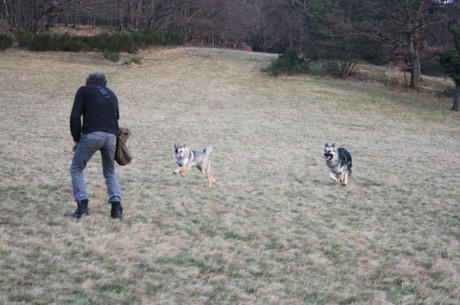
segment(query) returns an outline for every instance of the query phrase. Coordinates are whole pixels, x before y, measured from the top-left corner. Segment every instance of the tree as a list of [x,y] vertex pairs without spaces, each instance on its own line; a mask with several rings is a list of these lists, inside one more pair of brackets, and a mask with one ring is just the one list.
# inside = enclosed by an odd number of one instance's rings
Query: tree
[[286,0],[254,0],[250,11],[251,29],[250,27],[251,42],[255,50],[266,52],[272,52],[283,53],[287,47],[299,47],[303,42],[303,23],[302,16],[299,12],[295,10],[293,4]]
[[290,0],[293,4],[304,16],[309,36],[310,42],[307,46],[307,54],[311,57],[329,60],[334,71],[342,78],[347,78],[354,68],[360,57],[360,50],[363,45],[361,36],[356,29],[356,25],[359,15],[356,14],[355,4],[353,0]]
[[445,5],[444,1],[422,0],[369,0],[361,2],[361,12],[365,22],[362,31],[368,36],[375,40],[380,41],[381,45],[386,48],[389,57],[402,64],[402,68],[406,69],[410,72],[411,76],[409,87],[413,89],[418,89],[421,78],[421,59],[429,54],[428,35],[429,28],[444,21],[439,16],[433,13],[439,5]]
[[454,95],[454,100],[453,105],[451,109],[459,112],[460,106],[460,28],[452,28],[451,31],[454,40],[455,50],[443,53],[440,57],[440,62],[445,66],[447,71],[449,75],[455,83],[456,87]]
[[4,17],[12,28],[18,29],[35,33],[38,33],[49,30],[56,22],[64,5],[77,1],[75,0],[2,0],[3,11],[5,12]]

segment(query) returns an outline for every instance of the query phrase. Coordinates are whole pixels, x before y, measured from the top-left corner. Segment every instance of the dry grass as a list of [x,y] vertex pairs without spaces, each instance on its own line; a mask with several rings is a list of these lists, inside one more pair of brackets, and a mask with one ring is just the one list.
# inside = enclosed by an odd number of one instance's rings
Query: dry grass
[[[452,100],[390,91],[370,83],[345,82],[315,77],[268,77],[259,71],[273,59],[272,55],[213,49],[178,48],[144,51],[141,65],[124,65],[105,61],[100,54],[37,53],[9,51],[0,54],[0,131],[0,157],[2,161],[0,176],[0,304],[459,304],[459,254],[460,116],[448,110]],[[90,200],[90,216],[80,221],[68,220],[61,215],[73,208],[68,170],[72,154],[68,118],[74,94],[90,71],[104,71],[109,79],[109,86],[119,94],[123,124],[134,131],[129,143],[135,157],[131,165],[118,168],[124,196],[125,220],[111,221],[98,156],[91,162],[86,171]],[[210,156],[218,186],[209,188],[204,177],[194,170],[184,178],[174,176],[173,142],[181,140],[198,149],[210,144],[215,148]],[[330,182],[321,158],[324,142],[334,142],[347,148],[354,156],[354,170],[349,186],[345,188]]]

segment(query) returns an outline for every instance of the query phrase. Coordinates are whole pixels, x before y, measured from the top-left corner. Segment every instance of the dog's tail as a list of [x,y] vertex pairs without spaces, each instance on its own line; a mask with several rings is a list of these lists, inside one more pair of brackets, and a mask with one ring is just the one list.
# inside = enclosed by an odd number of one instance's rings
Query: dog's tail
[[211,146],[207,146],[209,147],[205,147],[203,151],[205,154],[209,156],[213,149]]

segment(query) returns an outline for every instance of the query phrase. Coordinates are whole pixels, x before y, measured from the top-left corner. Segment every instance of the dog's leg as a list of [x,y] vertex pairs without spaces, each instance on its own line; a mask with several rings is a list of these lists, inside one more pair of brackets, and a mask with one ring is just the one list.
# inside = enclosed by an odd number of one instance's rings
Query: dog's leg
[[331,179],[338,183],[340,183],[340,182],[337,178],[336,174],[330,171],[329,170],[329,175]]
[[199,168],[204,176],[206,177],[208,181],[208,185],[211,186],[212,186],[213,183],[215,183],[215,181],[212,176],[211,173],[209,163],[206,167],[202,167],[200,166]]
[[344,182],[345,174],[345,172],[343,171],[339,173],[339,180],[342,184]]
[[344,186],[347,186],[348,182],[348,172],[344,172],[344,176],[343,183]]
[[196,166],[207,179],[208,181],[208,185],[211,186],[215,181],[211,173],[211,165],[208,159],[207,158],[200,164]]
[[214,185],[215,183],[216,185],[216,181],[212,175],[210,171],[209,174]]
[[212,175],[210,170],[208,170],[210,169],[206,170],[205,175],[207,177],[209,186],[213,186],[211,185],[216,183],[216,182]]
[[173,173],[176,174],[181,174],[179,175],[184,176],[184,172],[188,171],[190,168],[190,166],[182,166],[184,167],[180,167],[176,169]]

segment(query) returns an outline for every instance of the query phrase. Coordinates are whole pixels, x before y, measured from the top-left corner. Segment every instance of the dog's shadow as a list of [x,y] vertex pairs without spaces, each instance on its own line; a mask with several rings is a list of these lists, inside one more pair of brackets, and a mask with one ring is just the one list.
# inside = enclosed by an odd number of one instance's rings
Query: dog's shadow
[[324,186],[331,187],[338,187],[346,189],[352,187],[354,183],[350,181],[349,182],[347,185],[345,185],[341,183],[336,182],[330,179],[318,180],[320,179],[312,179],[314,180],[306,181],[308,180],[303,181],[303,184],[307,185],[310,183],[314,185],[316,187]]
[[179,174],[170,174],[173,176],[172,179],[162,179],[168,184],[177,187],[194,187],[192,188],[201,187],[207,187],[205,188],[213,187],[217,185],[217,183],[212,185],[213,186],[209,186],[208,182],[205,177],[200,174],[202,173],[196,172],[197,173],[191,172],[189,172],[183,176]]

